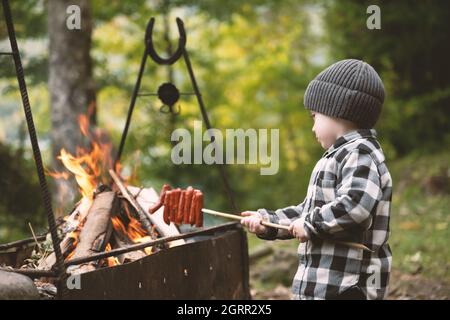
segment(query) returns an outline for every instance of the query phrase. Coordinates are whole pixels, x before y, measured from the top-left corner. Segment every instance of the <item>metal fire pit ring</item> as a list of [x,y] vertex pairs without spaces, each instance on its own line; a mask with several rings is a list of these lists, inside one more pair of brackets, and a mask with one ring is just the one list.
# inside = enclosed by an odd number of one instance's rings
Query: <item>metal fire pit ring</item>
[[[105,267],[79,275],[79,279],[69,278],[68,282],[75,282],[80,285],[65,287],[64,299],[227,299],[250,299],[249,284],[249,262],[246,232],[238,222],[231,222],[170,237],[161,238],[144,243],[134,245],[109,252],[100,253],[92,257],[82,258],[66,262],[65,267],[111,256],[116,256],[126,252],[137,250],[178,239],[186,239],[186,244],[162,250],[132,262],[112,267]],[[19,266],[22,260],[28,256],[35,244],[29,238],[9,244],[1,245],[0,262],[15,261],[9,265]],[[20,273],[33,278],[47,277],[52,278],[57,278],[57,274],[50,270],[18,269],[4,270]]]
[[250,299],[248,252],[246,233],[239,223],[228,223],[214,227],[203,233],[187,239],[192,240],[182,245],[163,250],[129,263],[112,267],[108,267],[81,274],[78,280],[79,287],[66,291],[65,299],[201,299]]

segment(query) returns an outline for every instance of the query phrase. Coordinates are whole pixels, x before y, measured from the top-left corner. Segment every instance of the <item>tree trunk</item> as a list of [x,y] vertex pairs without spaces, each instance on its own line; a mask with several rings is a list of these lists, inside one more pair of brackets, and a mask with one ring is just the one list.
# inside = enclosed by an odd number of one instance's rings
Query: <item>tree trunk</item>
[[[51,132],[54,168],[59,171],[63,168],[60,161],[56,159],[62,147],[74,154],[77,146],[86,146],[86,142],[83,138],[78,125],[78,115],[87,113],[89,105],[95,105],[95,88],[92,73],[92,63],[90,55],[92,28],[92,20],[88,0],[48,0],[48,23],[49,45],[49,85],[51,109],[52,132]],[[70,204],[74,202],[75,188],[73,184],[60,179],[57,183],[57,195],[56,199],[61,207],[63,203]],[[70,5],[77,5],[80,9],[81,29],[69,30],[65,21],[73,14],[65,12]],[[94,110],[91,121],[96,119]]]

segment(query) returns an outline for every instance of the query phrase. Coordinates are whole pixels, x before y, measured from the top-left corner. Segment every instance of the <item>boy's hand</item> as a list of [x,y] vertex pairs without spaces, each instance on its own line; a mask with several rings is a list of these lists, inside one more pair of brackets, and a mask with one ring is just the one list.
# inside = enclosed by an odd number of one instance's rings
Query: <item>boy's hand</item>
[[289,228],[289,232],[301,242],[306,242],[309,238],[304,228],[304,222],[305,222],[304,218],[299,218],[290,224]]
[[240,214],[245,217],[241,220],[241,224],[246,227],[247,227],[250,232],[253,233],[258,234],[262,234],[266,232],[267,228],[263,225],[261,224],[262,218],[260,214],[256,211],[245,211]]

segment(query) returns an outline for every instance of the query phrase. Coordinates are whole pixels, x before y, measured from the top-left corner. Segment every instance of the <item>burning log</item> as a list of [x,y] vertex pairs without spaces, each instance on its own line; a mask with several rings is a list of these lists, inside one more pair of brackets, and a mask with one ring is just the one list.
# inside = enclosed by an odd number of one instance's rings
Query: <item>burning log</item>
[[[85,219],[88,213],[91,203],[90,199],[83,197],[71,213],[67,218],[63,230],[64,237],[60,244],[62,255],[66,257],[72,252],[76,244],[76,234],[79,227]],[[38,264],[38,269],[43,270],[47,270],[51,269],[56,262],[56,258],[54,253],[43,256],[40,260]]]
[[[77,244],[73,254],[72,259],[75,259],[83,257],[88,257],[99,252],[105,251],[106,246],[110,238],[112,231],[111,215],[119,209],[119,202],[115,192],[107,191],[99,194],[95,197],[79,234]],[[79,273],[89,271],[95,269],[95,263],[91,262],[87,264],[78,266],[71,270],[74,273]]]
[[145,212],[140,205],[125,186],[117,175],[113,170],[109,170],[109,173],[112,178],[124,197],[129,201],[132,206],[136,209],[139,216],[139,219],[142,225],[149,235],[151,235],[153,239],[156,238],[152,229],[152,226],[150,220],[147,216]]
[[[142,250],[137,250],[139,251],[133,251],[122,254],[117,256],[118,261],[121,265],[122,264],[140,259],[146,256],[146,252]],[[116,249],[119,248],[123,248],[133,244],[132,242],[126,240],[121,238],[117,233],[114,233],[114,246]],[[151,251],[151,247],[147,250]]]
[[[110,169],[109,172],[114,181],[119,188],[122,194],[135,209],[138,212],[140,221],[147,233],[152,236],[152,239],[155,239],[154,233],[151,227],[153,224],[159,234],[164,237],[168,236],[172,236],[180,234],[179,230],[172,224],[168,226],[163,220],[161,215],[155,214],[151,215],[147,214],[149,207],[157,201],[158,197],[154,195],[154,189],[144,189],[137,192],[139,197],[135,197],[130,190],[134,187],[125,187],[120,178]],[[184,244],[184,240],[168,244],[172,246],[180,244]],[[146,203],[141,205],[144,201],[145,197],[148,197],[147,201],[150,201],[150,204]]]

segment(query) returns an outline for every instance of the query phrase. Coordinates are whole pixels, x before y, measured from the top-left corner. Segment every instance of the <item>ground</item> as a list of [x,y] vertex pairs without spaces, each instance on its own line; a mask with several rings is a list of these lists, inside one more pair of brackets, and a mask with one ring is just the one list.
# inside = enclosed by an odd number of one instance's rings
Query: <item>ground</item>
[[[290,250],[288,245],[275,242],[269,245],[265,244],[254,249],[253,252],[267,252],[268,256],[252,261],[250,268],[250,272],[251,294],[254,299],[291,299],[290,283],[297,268],[296,250]],[[394,300],[425,299],[450,299],[450,283],[441,279],[433,279],[416,271],[411,273],[399,270],[393,270],[391,275],[390,288],[388,299]]]

